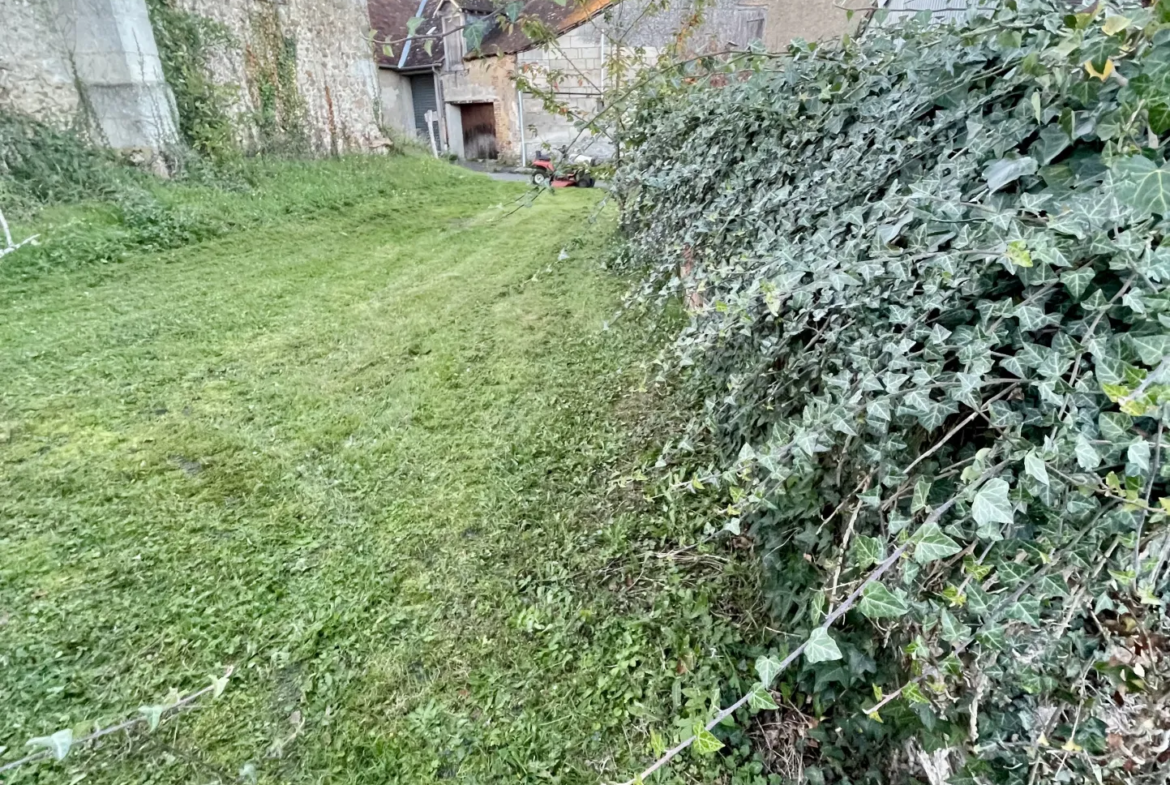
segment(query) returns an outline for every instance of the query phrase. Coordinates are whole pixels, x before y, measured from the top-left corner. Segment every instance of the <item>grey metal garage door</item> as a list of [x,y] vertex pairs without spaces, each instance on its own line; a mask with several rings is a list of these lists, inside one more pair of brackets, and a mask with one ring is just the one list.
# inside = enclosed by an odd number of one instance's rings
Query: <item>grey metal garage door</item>
[[424,140],[428,138],[425,116],[427,111],[437,110],[437,99],[435,89],[435,80],[433,74],[411,75],[410,80],[416,132]]

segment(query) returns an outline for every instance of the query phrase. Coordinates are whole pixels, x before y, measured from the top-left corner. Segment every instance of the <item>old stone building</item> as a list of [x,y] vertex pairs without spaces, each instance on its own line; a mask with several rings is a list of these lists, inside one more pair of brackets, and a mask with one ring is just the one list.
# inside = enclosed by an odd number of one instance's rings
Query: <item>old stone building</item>
[[[494,16],[497,3],[482,0],[369,0],[371,19],[379,40],[393,42],[392,53],[379,58],[384,118],[389,126],[405,133],[437,137],[439,148],[466,157],[497,157],[528,162],[537,150],[572,146],[572,152],[607,158],[613,151],[611,140],[580,132],[571,118],[546,108],[534,94],[517,90],[514,77],[521,73],[541,92],[550,92],[575,115],[589,117],[599,110],[608,80],[615,79],[603,66],[618,46],[638,51],[644,62],[654,62],[662,48],[671,42],[693,5],[681,1],[664,10],[648,8],[652,0],[571,0],[562,5],[552,0],[527,0],[523,14],[534,16],[558,34],[551,44],[538,46],[518,29],[490,28],[476,46],[469,46],[463,31],[470,22]],[[794,39],[818,40],[837,37],[856,28],[858,21],[831,0],[715,0],[705,9],[703,25],[688,39],[688,48],[715,52],[760,43],[772,50],[782,49]],[[423,118],[427,110],[435,111],[436,122],[429,130]],[[412,32],[407,26],[412,16],[424,20]]]
[[[320,153],[365,150],[381,142],[377,75],[368,40],[369,20],[366,0],[0,0],[0,110],[28,115],[51,124],[82,129],[95,141],[116,148],[140,148],[159,151],[178,141],[182,131],[174,97],[189,84],[169,84],[165,74],[170,44],[183,32],[189,36],[181,45],[206,49],[198,52],[233,135],[245,149],[261,149],[266,128],[278,123],[285,133],[294,128],[306,149]],[[158,31],[161,10],[165,19],[182,22],[182,31]]]

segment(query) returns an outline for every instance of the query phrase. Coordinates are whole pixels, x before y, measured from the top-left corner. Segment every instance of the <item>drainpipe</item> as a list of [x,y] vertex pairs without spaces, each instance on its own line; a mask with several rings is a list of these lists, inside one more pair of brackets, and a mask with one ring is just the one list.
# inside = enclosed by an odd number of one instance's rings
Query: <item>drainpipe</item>
[[600,36],[600,51],[601,69],[599,83],[601,94],[604,95],[605,87],[606,65],[606,54],[605,52],[606,34],[603,30]]
[[526,140],[525,135],[523,92],[517,87],[518,108],[520,143],[521,166],[527,166]]
[[450,143],[445,98],[445,94],[439,66],[432,66],[432,76],[436,89],[436,96],[437,110],[439,114],[439,119],[441,139],[441,147],[445,153],[450,151]]

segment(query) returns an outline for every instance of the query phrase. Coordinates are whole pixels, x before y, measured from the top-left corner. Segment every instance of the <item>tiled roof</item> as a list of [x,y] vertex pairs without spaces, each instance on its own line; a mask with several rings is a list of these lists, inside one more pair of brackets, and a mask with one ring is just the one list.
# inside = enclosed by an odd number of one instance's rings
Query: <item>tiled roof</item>
[[[444,55],[440,21],[437,12],[442,0],[367,0],[371,24],[375,33],[375,52],[378,64],[383,67],[404,70],[429,68],[441,63]],[[407,40],[408,20],[417,16],[423,17],[423,21],[412,36]],[[425,42],[428,38],[433,41],[430,54],[426,53]],[[393,53],[387,54],[383,49],[383,42],[389,42]]]

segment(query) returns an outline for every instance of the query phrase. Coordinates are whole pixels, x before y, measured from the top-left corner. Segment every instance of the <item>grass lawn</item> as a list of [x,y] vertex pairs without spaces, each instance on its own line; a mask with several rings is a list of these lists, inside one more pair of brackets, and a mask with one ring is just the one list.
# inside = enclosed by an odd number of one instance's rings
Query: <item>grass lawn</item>
[[187,208],[238,222],[224,237],[171,251],[130,255],[120,264],[0,278],[0,764],[25,755],[27,739],[72,726],[78,736],[160,702],[172,688],[187,694],[233,664],[236,672],[223,695],[167,718],[153,734],[141,729],[11,773],[14,782],[191,783],[259,782],[402,783],[594,782],[623,779],[650,756],[650,731],[671,735],[676,719],[701,714],[743,662],[730,608],[746,569],[695,541],[695,523],[659,511],[615,483],[655,441],[642,359],[653,357],[637,327],[604,330],[625,285],[598,267],[607,229],[586,222],[601,193],[565,190],[507,216],[523,188],[408,156],[275,167],[250,194],[174,189]]

